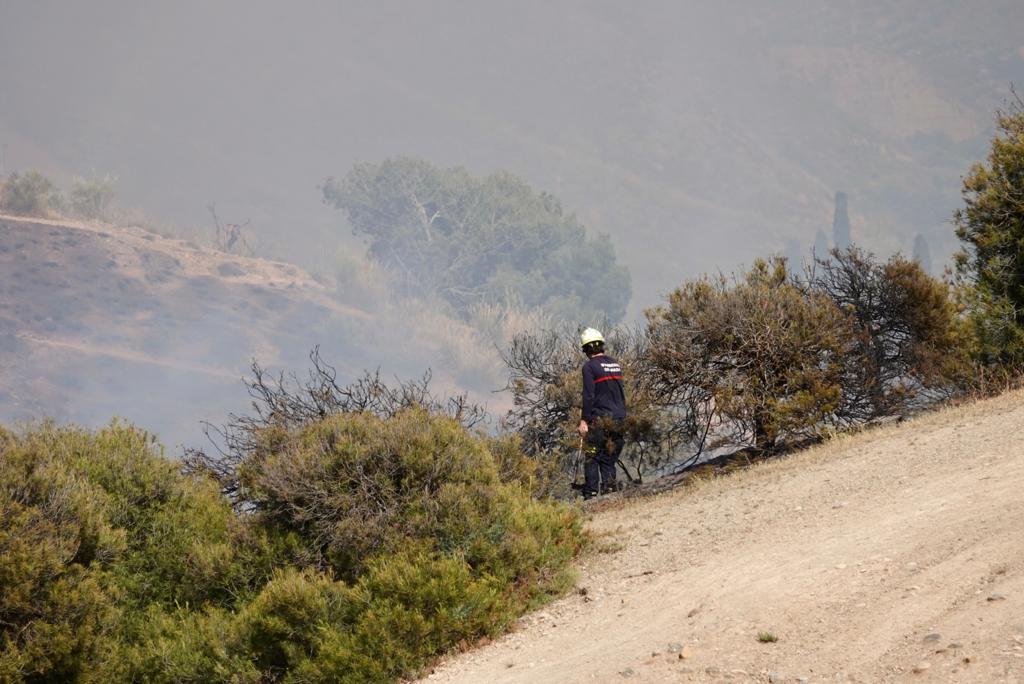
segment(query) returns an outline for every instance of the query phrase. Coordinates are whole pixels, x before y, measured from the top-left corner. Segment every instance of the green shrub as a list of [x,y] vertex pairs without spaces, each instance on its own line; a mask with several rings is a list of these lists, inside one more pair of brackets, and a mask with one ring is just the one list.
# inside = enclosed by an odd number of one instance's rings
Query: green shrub
[[39,459],[53,458],[73,476],[85,480],[102,500],[104,522],[121,531],[127,548],[108,564],[129,599],[144,605],[149,602],[202,604],[208,602],[225,603],[250,586],[262,562],[258,546],[220,494],[215,483],[207,478],[181,475],[178,465],[164,456],[152,436],[131,426],[116,424],[95,432],[72,428],[48,428],[26,435],[20,444]]
[[55,211],[59,210],[62,204],[62,199],[59,192],[53,182],[38,171],[31,170],[23,174],[13,173],[3,186],[0,195],[0,209],[11,213],[39,217],[44,217]]
[[[554,578],[579,548],[579,521],[560,507],[534,502],[520,486],[502,482],[487,439],[475,436],[453,419],[433,415],[414,407],[386,419],[367,414],[340,414],[297,428],[275,450],[255,454],[241,466],[240,479],[248,501],[256,508],[258,520],[269,529],[295,531],[305,543],[308,563],[330,568],[342,578],[356,580],[372,557],[413,549],[465,558],[476,572],[501,576],[515,583],[526,579],[527,567],[541,578]],[[529,590],[546,591],[544,581]]]
[[548,458],[537,458],[528,454],[521,435],[514,433],[507,433],[489,439],[488,448],[492,455],[498,468],[499,478],[504,482],[520,486],[535,499],[544,499],[555,498],[562,494],[567,480],[558,459]]
[[0,601],[0,681],[19,681],[23,679],[37,679],[41,681],[68,681],[79,675],[100,652],[104,635],[110,629],[115,613],[108,577],[100,570],[74,561],[72,546],[68,545],[81,531],[43,521],[42,511],[8,505],[0,505],[0,586],[4,587]]
[[286,672],[304,664],[316,655],[323,632],[342,628],[352,622],[357,608],[352,601],[351,592],[344,584],[333,581],[327,576],[314,570],[301,571],[289,569],[276,575],[238,615],[238,644],[262,672]]
[[217,608],[201,612],[179,609],[169,613],[155,608],[148,611],[136,641],[124,648],[102,674],[109,679],[162,682],[251,682],[262,681],[329,682],[385,682],[416,673],[430,658],[463,642],[498,633],[515,617],[501,584],[493,578],[475,578],[468,565],[461,560],[420,554],[403,554],[374,560],[353,587],[312,569],[279,571],[254,598],[233,615]]
[[183,475],[148,434],[119,422],[97,431],[45,424],[16,434],[0,430],[0,638],[0,681],[307,682],[381,682],[415,674],[433,656],[505,628],[523,609],[568,586],[569,563],[582,541],[579,518],[569,509],[533,501],[518,483],[503,482],[490,450],[493,440],[470,432],[455,419],[432,416],[424,409],[405,409],[387,418],[353,412],[275,430],[243,465],[240,481],[252,509],[239,514],[210,477]]
[[116,589],[104,564],[117,557],[125,548],[124,532],[113,528],[104,517],[105,496],[64,466],[54,454],[37,454],[7,432],[0,448],[0,635],[0,681],[20,681],[24,679],[59,681],[74,679],[100,651],[104,634],[110,630],[115,616]]
[[957,256],[957,272],[965,289],[964,300],[977,339],[976,356],[982,363],[992,365],[1004,364],[1017,369],[1024,367],[1024,202],[1020,201],[1024,193],[1024,103],[1018,98],[1009,111],[999,113],[996,120],[998,131],[992,142],[987,161],[973,166],[963,182],[964,206],[955,213],[956,234],[964,248]]
[[115,196],[116,179],[108,175],[85,178],[75,177],[69,194],[68,201],[71,212],[76,216],[87,219],[100,220],[109,220],[112,204]]
[[288,570],[275,577],[258,597],[240,613],[237,646],[265,673],[287,673],[286,681],[321,682],[383,682],[416,673],[430,657],[442,653],[462,641],[497,633],[514,618],[499,582],[491,578],[475,578],[468,565],[457,559],[417,554],[401,554],[372,561],[359,581],[351,588],[318,572]]
[[112,679],[163,682],[239,682],[262,681],[329,682],[385,682],[417,673],[432,656],[503,630],[518,615],[501,580],[491,577],[476,577],[469,565],[460,559],[417,553],[404,553],[372,560],[359,580],[351,587],[315,570],[286,569],[275,574],[262,591],[233,615],[217,608],[203,611],[149,609],[135,642],[125,647],[103,674]]
[[363,407],[361,396],[381,415],[358,409],[322,415],[299,396],[280,392],[271,396],[299,399],[274,405],[291,410],[286,419],[236,420],[230,443],[238,448],[223,461],[204,460],[201,468],[221,472],[252,524],[264,534],[278,559],[288,559],[294,567],[279,572],[254,600],[240,608],[231,653],[282,680],[378,682],[412,674],[432,657],[467,641],[498,632],[522,611],[567,588],[572,580],[570,562],[584,540],[578,515],[568,508],[530,499],[530,473],[521,453],[513,454],[517,441],[480,435],[451,418],[386,393],[368,392],[357,388],[345,399]]
[[[366,674],[371,675],[378,666],[390,679],[416,672],[430,656],[445,652],[464,641],[472,641],[482,636],[495,634],[507,627],[518,613],[507,601],[505,584],[492,577],[477,577],[466,563],[456,558],[436,557],[420,554],[401,554],[394,557],[376,559],[354,587],[354,603],[365,607],[356,618],[351,632],[356,646],[356,665],[370,661]],[[335,663],[334,658],[327,658],[326,663]],[[320,681],[333,681],[328,675]],[[343,669],[334,671],[343,675]]]
[[186,606],[169,610],[155,604],[133,616],[137,624],[129,638],[112,645],[110,654],[99,666],[89,679],[98,682],[124,681],[175,684],[189,683],[200,684],[255,684],[266,680],[246,652],[238,644],[238,616],[221,608],[208,608],[202,611]]
[[259,583],[261,574],[269,574],[264,544],[255,544],[212,481],[183,476],[146,433],[121,423],[96,431],[45,424],[19,434],[3,433],[0,450],[0,584],[5,588],[0,597],[0,673],[11,681],[42,679],[73,680],[88,673],[115,651],[114,640],[132,640],[145,623],[137,618],[149,605],[229,605]]

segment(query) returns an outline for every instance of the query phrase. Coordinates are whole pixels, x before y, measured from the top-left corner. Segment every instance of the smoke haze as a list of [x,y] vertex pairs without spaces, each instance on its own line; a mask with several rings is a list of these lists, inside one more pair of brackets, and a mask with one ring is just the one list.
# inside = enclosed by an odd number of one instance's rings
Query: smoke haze
[[[627,318],[634,319],[687,277],[730,269],[771,253],[806,255],[832,231],[836,192],[846,193],[851,239],[879,255],[926,250],[939,271],[956,247],[948,217],[959,202],[960,178],[986,152],[994,113],[1024,76],[1024,4],[1016,0],[737,3],[489,2],[98,2],[0,1],[0,144],[5,145],[2,174],[36,167],[62,182],[94,171],[118,177],[119,200],[189,235],[210,231],[209,203],[230,221],[247,221],[258,253],[333,279],[342,257],[366,250],[351,234],[343,214],[323,204],[318,188],[329,177],[343,176],[355,163],[409,155],[442,167],[464,166],[478,176],[505,169],[560,198],[591,232],[607,233],[632,276],[633,294]],[[312,344],[323,343],[325,358],[347,355],[355,366],[410,369],[442,365],[457,331],[409,358],[399,343],[402,316],[393,316],[371,336],[352,337],[351,326],[300,328],[324,312],[282,323],[289,332],[231,344],[237,355],[216,361],[228,377],[239,374],[253,354],[294,367]],[[195,441],[185,426],[212,416],[194,408],[197,385],[156,378],[172,399],[137,418],[163,418],[177,405],[170,441]],[[4,398],[0,417],[25,417],[27,411],[60,413],[41,394],[31,400]],[[485,395],[499,381],[482,360],[476,376],[449,372],[451,387],[472,384]],[[40,334],[9,308],[2,332]],[[223,319],[202,312],[190,334],[202,338]],[[135,417],[130,393],[101,407]],[[66,414],[87,422],[101,419],[71,398]],[[26,358],[20,346],[5,352],[7,373]],[[92,378],[95,363],[83,356],[77,372]],[[344,352],[330,345],[348,339]]]

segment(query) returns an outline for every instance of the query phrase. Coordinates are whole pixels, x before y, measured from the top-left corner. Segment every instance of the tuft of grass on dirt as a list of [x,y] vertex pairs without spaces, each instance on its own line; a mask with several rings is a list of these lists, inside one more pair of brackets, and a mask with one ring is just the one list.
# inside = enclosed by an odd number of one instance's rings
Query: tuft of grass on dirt
[[588,550],[595,554],[614,554],[619,552],[626,548],[626,544],[621,537],[623,533],[622,527],[620,526],[614,530],[606,531],[596,534],[592,534],[588,541]]
[[757,641],[761,643],[774,643],[778,641],[778,636],[771,632],[767,631],[762,631],[757,634]]

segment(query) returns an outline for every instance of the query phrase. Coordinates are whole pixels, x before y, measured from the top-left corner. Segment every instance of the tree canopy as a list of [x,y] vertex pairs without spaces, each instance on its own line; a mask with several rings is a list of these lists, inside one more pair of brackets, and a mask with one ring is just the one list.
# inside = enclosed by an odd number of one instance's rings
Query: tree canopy
[[397,271],[406,292],[438,295],[463,312],[481,302],[517,302],[530,307],[539,306],[567,319],[617,321],[622,318],[632,293],[628,270],[616,262],[614,249],[606,236],[590,236],[573,214],[566,214],[557,198],[545,192],[537,193],[520,178],[503,171],[478,179],[462,168],[441,169],[421,160],[399,158],[357,165],[343,179],[328,179],[322,189],[325,202],[345,211],[355,234],[367,237],[369,256]]
[[1018,99],[1013,107],[997,116],[997,133],[993,140],[987,161],[975,165],[964,180],[963,189],[964,206],[955,213],[956,234],[965,247],[957,257],[957,269],[960,276],[971,283],[972,311],[983,359],[988,361],[1024,363],[1024,104]]

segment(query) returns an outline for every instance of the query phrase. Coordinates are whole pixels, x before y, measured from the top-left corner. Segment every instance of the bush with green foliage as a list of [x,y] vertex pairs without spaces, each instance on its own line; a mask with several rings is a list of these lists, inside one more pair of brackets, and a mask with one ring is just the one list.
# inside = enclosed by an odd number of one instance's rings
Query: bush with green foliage
[[21,448],[16,437],[4,432],[0,437],[0,637],[0,681],[75,679],[101,653],[103,636],[111,630],[116,616],[111,573],[101,562],[123,552],[126,540],[104,519],[102,495],[51,460],[38,459],[31,451]]
[[259,594],[233,614],[217,609],[201,612],[188,610],[150,611],[140,639],[122,649],[104,674],[112,680],[159,682],[266,682],[270,681],[375,683],[392,681],[417,672],[430,658],[459,644],[495,635],[507,627],[513,615],[498,580],[474,576],[465,562],[457,559],[406,553],[375,560],[356,584],[349,585],[313,569],[286,568],[275,574]]
[[480,303],[517,301],[529,307],[543,307],[567,319],[620,320],[632,294],[627,270],[616,263],[615,254],[607,239],[589,237],[574,215],[566,214],[558,200],[548,193],[535,193],[523,180],[503,171],[479,180],[461,168],[439,169],[423,161],[399,157],[376,164],[358,164],[342,179],[328,179],[322,190],[325,201],[346,212],[354,233],[368,237],[370,257],[396,271],[407,292],[437,294],[464,314]]
[[238,644],[262,672],[289,672],[295,681],[328,682],[385,682],[416,672],[428,658],[459,643],[498,633],[510,623],[511,615],[499,580],[476,577],[460,559],[405,553],[375,560],[358,582],[349,587],[314,571],[288,571],[275,578],[239,616]]
[[419,408],[434,416],[450,416],[466,429],[473,429],[487,417],[484,407],[469,401],[467,395],[437,395],[431,388],[431,374],[429,370],[420,378],[390,384],[382,380],[380,371],[366,373],[347,384],[339,384],[337,370],[322,358],[317,347],[310,352],[311,367],[305,380],[295,375],[273,375],[255,361],[251,364],[252,378],[244,380],[254,409],[250,415],[230,414],[226,424],[215,430],[220,441],[211,452],[198,449],[188,449],[183,460],[189,472],[201,472],[217,479],[222,489],[237,505],[246,506],[239,484],[239,466],[258,455],[272,453],[282,446],[293,431],[333,416],[345,414],[366,414],[388,419],[407,409]]
[[250,543],[246,529],[211,480],[182,476],[146,433],[124,425],[114,424],[97,432],[44,425],[21,434],[4,433],[0,446],[0,582],[4,587],[0,603],[0,680],[72,680],[85,677],[113,652],[119,639],[129,638],[139,623],[138,612],[149,606],[227,606],[256,587],[269,568],[259,545]]
[[412,408],[385,419],[368,414],[339,414],[293,430],[283,439],[275,438],[275,448],[269,452],[257,451],[240,465],[240,488],[259,525],[296,534],[301,541],[301,561],[351,581],[360,577],[372,559],[410,550],[461,558],[478,574],[499,578],[511,586],[522,586],[526,602],[547,587],[563,587],[561,573],[578,548],[578,522],[564,509],[534,501],[519,486],[502,482],[487,440],[467,432],[456,420]]
[[10,175],[0,190],[0,210],[15,214],[38,217],[45,217],[56,211],[60,210],[63,200],[55,184],[43,174],[33,169],[22,174],[14,173]]
[[[510,455],[504,440],[471,433],[459,420],[405,402],[395,394],[385,399],[375,390],[364,396],[356,389],[358,403],[372,394],[375,409],[337,412],[322,417],[248,424],[250,446],[237,458],[237,493],[255,526],[272,539],[285,540],[281,547],[293,565],[306,570],[282,574],[240,613],[240,647],[262,672],[286,671],[303,681],[385,681],[416,672],[429,658],[460,643],[496,633],[527,608],[569,587],[570,563],[583,541],[579,518],[571,509],[534,500],[519,481],[528,479],[520,460]],[[299,614],[283,609],[293,605]]]
[[187,605],[175,607],[152,606],[133,614],[133,629],[111,645],[109,656],[100,662],[92,677],[84,677],[81,681],[112,682],[151,682],[155,684],[176,684],[181,682],[239,684],[254,684],[279,680],[260,672],[251,655],[239,643],[239,614],[230,610],[213,606],[202,608]]
[[955,213],[956,234],[963,244],[963,250],[956,257],[957,272],[964,287],[964,299],[977,340],[976,355],[983,364],[1003,364],[1018,368],[1024,367],[1024,103],[1018,98],[1009,111],[999,113],[996,120],[998,131],[992,143],[987,162],[976,164],[965,178],[963,184],[964,206]]
[[111,209],[116,192],[116,179],[109,175],[100,176],[95,175],[89,178],[75,178],[68,196],[68,202],[71,213],[80,218],[105,221],[110,219]]
[[[215,479],[197,472],[185,476],[147,433],[117,422],[97,431],[46,424],[17,433],[0,432],[0,681],[384,682],[411,675],[438,654],[503,630],[524,610],[569,587],[570,563],[583,541],[579,518],[571,509],[534,500],[517,480],[526,473],[502,439],[472,433],[456,420],[410,406],[384,417],[357,410],[261,429],[279,433],[243,458],[239,480],[246,510],[236,510]],[[501,468],[491,449],[500,450]]]

